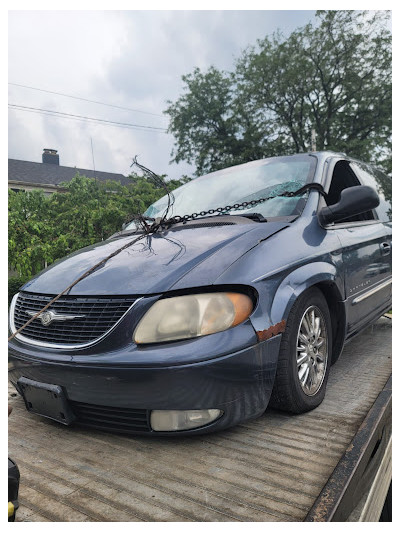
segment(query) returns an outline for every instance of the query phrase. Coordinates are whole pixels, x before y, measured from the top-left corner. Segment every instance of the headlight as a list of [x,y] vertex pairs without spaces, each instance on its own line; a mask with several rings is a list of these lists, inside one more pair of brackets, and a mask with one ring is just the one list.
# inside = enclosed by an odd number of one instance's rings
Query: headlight
[[248,318],[253,308],[252,300],[248,296],[238,293],[226,292],[224,293],[214,293],[187,295],[163,299],[156,302],[143,317],[136,329],[133,336],[134,341],[138,344],[152,343],[197,337],[222,331],[239,324]]

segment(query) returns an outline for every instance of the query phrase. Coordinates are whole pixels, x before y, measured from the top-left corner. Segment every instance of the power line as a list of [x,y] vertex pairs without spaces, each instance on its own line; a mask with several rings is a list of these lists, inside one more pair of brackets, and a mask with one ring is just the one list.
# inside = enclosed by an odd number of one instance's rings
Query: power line
[[94,122],[99,123],[105,125],[110,125],[120,127],[153,131],[165,132],[168,130],[165,128],[136,124],[113,121],[98,118],[72,114],[70,113],[65,113],[57,111],[14,104],[8,104],[10,108],[23,111],[29,112],[33,112],[49,116],[53,116],[59,118],[66,118],[84,121]]
[[163,115],[140,110],[137,109],[124,107],[106,103],[81,97],[66,94],[34,87],[9,82],[9,85],[11,85],[28,89],[66,97],[88,102],[106,106],[111,107],[118,109],[141,113],[155,116],[164,118],[168,118]]
[[54,110],[50,110],[19,105],[13,104],[8,104],[10,108],[25,111],[31,112],[35,112],[46,115],[55,116],[61,118],[69,118],[81,120],[86,121],[92,121],[102,123],[106,125],[111,125],[134,128],[161,131],[165,132],[168,129],[159,127],[127,123],[119,122],[102,119],[67,113],[59,112]]

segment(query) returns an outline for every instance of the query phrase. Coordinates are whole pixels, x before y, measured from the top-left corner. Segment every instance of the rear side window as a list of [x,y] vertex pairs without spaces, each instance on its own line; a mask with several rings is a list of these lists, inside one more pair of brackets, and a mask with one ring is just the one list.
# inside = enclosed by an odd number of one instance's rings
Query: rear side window
[[362,184],[370,186],[376,190],[380,198],[380,205],[375,209],[379,219],[383,222],[391,221],[392,217],[392,181],[390,177],[386,175],[381,171],[369,165],[359,162],[352,162],[351,165],[354,171],[361,180]]

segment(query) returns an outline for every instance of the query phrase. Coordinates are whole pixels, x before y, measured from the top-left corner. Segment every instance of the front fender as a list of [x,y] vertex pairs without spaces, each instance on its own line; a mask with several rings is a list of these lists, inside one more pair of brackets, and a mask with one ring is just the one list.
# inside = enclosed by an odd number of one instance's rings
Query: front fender
[[282,281],[275,294],[271,309],[271,320],[274,323],[287,319],[292,306],[299,296],[305,291],[313,286],[323,282],[327,282],[335,284],[343,300],[344,298],[344,285],[341,277],[339,276],[335,265],[324,262],[315,262],[303,266],[293,271]]
[[259,294],[259,304],[256,309],[251,318],[252,323],[261,341],[262,340],[283,332],[290,311],[297,298],[307,289],[317,284],[325,282],[332,283],[336,286],[341,298],[344,299],[344,284],[343,279],[335,265],[324,261],[317,261],[300,266],[286,275],[284,278],[277,279],[276,277],[267,281],[257,283],[257,290]]

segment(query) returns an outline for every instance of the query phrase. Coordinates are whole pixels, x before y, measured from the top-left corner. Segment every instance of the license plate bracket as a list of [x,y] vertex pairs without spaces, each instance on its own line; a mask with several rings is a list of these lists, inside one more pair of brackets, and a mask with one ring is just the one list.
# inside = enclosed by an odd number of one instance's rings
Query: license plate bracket
[[71,425],[76,418],[70,406],[63,390],[61,386],[39,382],[24,377],[20,377],[17,383],[25,402],[26,409],[33,413],[56,421],[66,425]]

